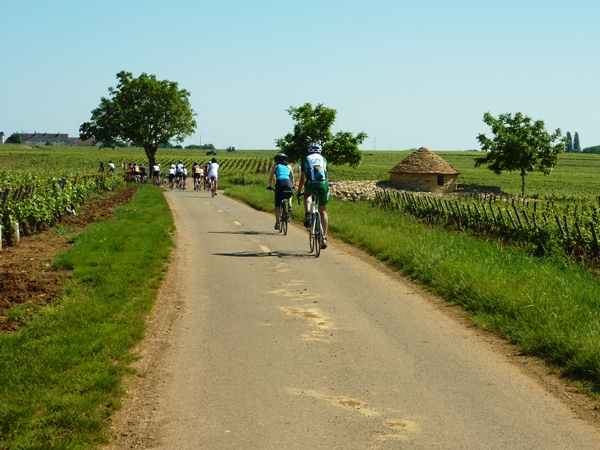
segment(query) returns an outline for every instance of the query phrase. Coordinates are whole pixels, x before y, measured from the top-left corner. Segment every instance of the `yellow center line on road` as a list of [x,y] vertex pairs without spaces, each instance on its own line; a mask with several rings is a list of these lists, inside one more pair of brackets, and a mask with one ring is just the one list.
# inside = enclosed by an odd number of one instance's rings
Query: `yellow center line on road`
[[242,224],[240,222],[236,221],[234,221],[234,224],[238,226],[242,226]]
[[271,252],[269,248],[265,246],[260,246],[262,250],[266,253],[270,253]]

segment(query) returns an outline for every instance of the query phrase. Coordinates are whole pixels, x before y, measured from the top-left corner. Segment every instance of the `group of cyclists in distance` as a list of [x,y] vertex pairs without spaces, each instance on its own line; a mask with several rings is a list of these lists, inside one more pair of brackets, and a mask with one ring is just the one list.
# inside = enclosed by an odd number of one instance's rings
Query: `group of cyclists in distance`
[[[202,166],[195,160],[192,167],[193,184],[194,190],[209,189],[213,190],[215,195],[217,195],[218,181],[218,175],[219,165],[216,158],[213,158]],[[172,189],[176,186],[182,190],[187,190],[188,171],[181,159],[177,164],[171,163],[168,170],[168,186]],[[154,166],[154,178],[159,185],[161,167],[159,163]]]

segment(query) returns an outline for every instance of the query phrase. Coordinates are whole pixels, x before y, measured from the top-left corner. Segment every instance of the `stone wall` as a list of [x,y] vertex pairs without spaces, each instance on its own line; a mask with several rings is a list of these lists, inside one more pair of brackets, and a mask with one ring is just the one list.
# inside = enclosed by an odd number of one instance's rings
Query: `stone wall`
[[456,191],[456,183],[457,175],[441,175],[443,178],[443,184],[438,184],[438,174],[422,174],[400,173],[390,173],[390,183],[397,189],[412,191],[429,192],[452,192]]

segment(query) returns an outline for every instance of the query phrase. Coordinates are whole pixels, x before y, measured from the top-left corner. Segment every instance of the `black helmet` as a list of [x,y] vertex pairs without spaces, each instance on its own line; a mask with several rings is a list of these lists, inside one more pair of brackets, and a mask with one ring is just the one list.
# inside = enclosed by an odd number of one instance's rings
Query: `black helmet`
[[214,156],[211,161],[213,162],[211,163],[216,163],[217,161],[217,160]]
[[322,150],[321,146],[318,144],[314,143],[310,145],[308,149],[309,151],[309,153],[318,153],[320,154]]
[[274,160],[279,163],[284,163],[287,159],[287,155],[286,155],[283,153],[278,153],[278,154],[274,156]]

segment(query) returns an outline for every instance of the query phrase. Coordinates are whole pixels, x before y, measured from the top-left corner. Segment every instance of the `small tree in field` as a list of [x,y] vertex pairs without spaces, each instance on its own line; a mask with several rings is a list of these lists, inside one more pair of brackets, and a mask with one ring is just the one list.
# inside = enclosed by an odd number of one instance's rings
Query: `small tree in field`
[[573,140],[570,132],[568,130],[566,134],[567,142],[566,152],[569,153],[573,151]]
[[83,123],[80,127],[80,138],[84,140],[93,138],[101,142],[103,147],[114,147],[120,141],[142,146],[148,158],[150,168],[154,165],[156,152],[160,144],[174,139],[180,142],[193,133],[196,127],[195,114],[190,105],[188,91],[179,89],[177,83],[165,80],[157,80],[155,76],[143,73],[136,79],[130,73],[123,71],[117,74],[118,84],[116,88],[109,87],[110,98],[102,97],[99,107],[92,111],[91,121]]
[[363,131],[355,135],[349,132],[340,131],[334,135],[330,130],[336,118],[336,110],[324,106],[320,104],[313,108],[310,103],[305,103],[302,107],[290,107],[287,111],[296,122],[293,133],[289,133],[282,138],[276,139],[276,146],[289,157],[290,161],[300,161],[307,153],[310,144],[316,143],[322,146],[323,154],[331,164],[349,164],[354,167],[358,166],[363,158],[358,146],[368,137]]
[[574,136],[573,145],[573,151],[578,153],[581,152],[581,147],[580,143],[579,136],[578,132],[575,132]]
[[481,145],[481,149],[489,154],[475,159],[475,167],[485,164],[491,170],[498,175],[505,171],[519,171],[522,179],[522,196],[525,197],[525,177],[528,172],[539,171],[547,175],[551,172],[558,162],[558,155],[566,150],[567,138],[563,137],[559,128],[551,135],[545,130],[544,122],[540,120],[534,122],[528,117],[519,112],[514,115],[509,114],[500,114],[498,118],[494,118],[489,112],[484,114],[484,122],[491,127],[494,136],[491,140],[482,134],[477,135],[477,139]]

